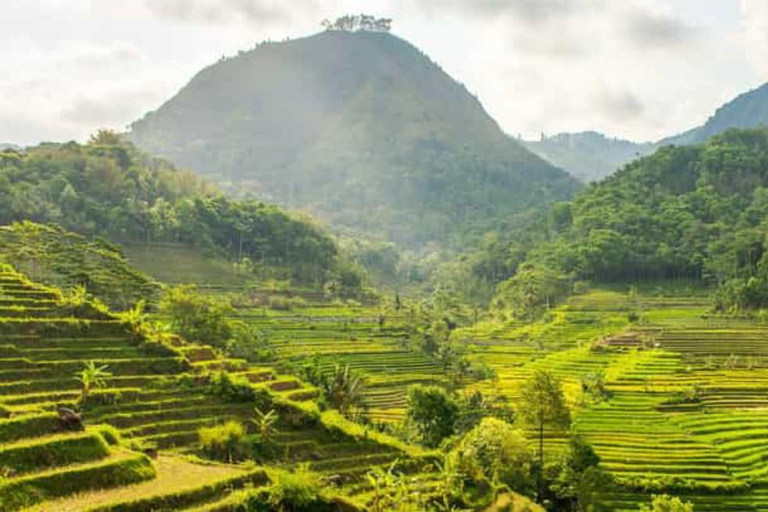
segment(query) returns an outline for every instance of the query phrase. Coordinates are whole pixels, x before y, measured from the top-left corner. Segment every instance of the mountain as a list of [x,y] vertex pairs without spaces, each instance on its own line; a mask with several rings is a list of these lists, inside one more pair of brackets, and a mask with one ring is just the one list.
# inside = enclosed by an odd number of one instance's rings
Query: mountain
[[740,95],[720,108],[707,120],[705,124],[675,136],[670,137],[659,142],[658,145],[680,145],[701,143],[713,136],[721,133],[730,128],[753,128],[768,126],[768,82],[760,87]]
[[654,145],[650,143],[638,143],[616,138],[610,138],[600,133],[590,131],[577,133],[564,133],[549,137],[544,137],[539,141],[526,141],[526,146],[534,152],[559,167],[563,168],[576,177],[586,182],[595,181],[614,172],[626,163],[638,157],[652,152]]
[[596,132],[568,133],[559,134],[539,141],[526,142],[527,147],[553,164],[564,169],[573,175],[585,181],[595,181],[607,176],[638,157],[646,155],[663,146],[698,144],[731,128],[749,129],[768,125],[768,82],[762,86],[739,96],[721,107],[702,125],[677,135],[671,136],[654,143],[641,143],[609,138]]
[[430,241],[462,243],[491,229],[502,229],[512,223],[517,215],[569,197],[580,185],[569,175],[533,154],[519,142],[507,137],[474,96],[409,43],[387,33],[329,31],[306,38],[278,43],[267,43],[201,70],[176,96],[132,125],[129,136],[138,146],[202,173],[230,191],[254,195],[293,208],[307,209],[338,228],[346,228],[417,247]]
[[8,143],[4,143],[0,142],[0,151],[12,150],[16,150],[17,151],[23,149],[19,146],[14,144]]

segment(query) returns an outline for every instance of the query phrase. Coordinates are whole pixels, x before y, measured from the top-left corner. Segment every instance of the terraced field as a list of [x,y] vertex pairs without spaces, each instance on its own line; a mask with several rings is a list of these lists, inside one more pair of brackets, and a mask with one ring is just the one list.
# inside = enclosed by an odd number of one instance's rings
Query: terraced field
[[389,314],[383,327],[378,324],[379,310],[374,306],[352,305],[337,305],[315,301],[312,306],[284,312],[261,308],[239,308],[239,316],[258,330],[265,333],[278,361],[300,365],[317,360],[328,371],[334,364],[349,364],[351,368],[362,373],[366,379],[366,399],[370,418],[375,421],[399,421],[404,417],[405,395],[408,386],[418,383],[447,383],[443,367],[433,358],[413,349],[409,343],[408,321],[405,314]]
[[[593,445],[603,465],[615,478],[619,490],[606,495],[607,510],[637,510],[638,503],[647,502],[651,493],[662,490],[693,501],[697,510],[768,510],[768,326],[753,319],[710,316],[707,302],[694,296],[634,295],[613,291],[596,291],[573,298],[541,324],[512,326],[503,330],[480,326],[462,332],[472,357],[485,361],[497,371],[496,380],[474,383],[474,387],[508,396],[514,402],[521,384],[536,367],[551,370],[562,378],[575,415],[573,428]],[[602,375],[608,396],[597,401],[586,398],[580,383],[586,375]],[[560,446],[560,433],[547,434],[553,447]],[[637,312],[641,322],[630,325],[627,314]]]
[[[268,479],[264,469],[196,463],[198,428],[237,419],[248,425],[253,415],[252,404],[227,402],[205,392],[206,371],[226,368],[233,374],[248,377],[255,389],[262,389],[294,413],[282,417],[276,438],[278,455],[265,463],[290,467],[304,462],[363,497],[367,486],[357,484],[363,474],[375,466],[409,458],[396,443],[377,443],[364,432],[357,437],[325,421],[296,421],[303,410],[299,403],[312,398],[316,392],[293,377],[281,376],[269,368],[250,368],[242,361],[222,359],[211,347],[185,344],[178,339],[175,347],[147,348],[122,320],[88,306],[69,307],[56,290],[36,285],[4,267],[0,271],[0,419],[0,510],[13,510],[37,505],[39,510],[150,510],[166,506],[176,510],[196,509],[208,503],[228,500],[229,492],[247,484],[263,485]],[[60,406],[76,409],[82,387],[73,375],[83,368],[84,360],[109,367],[105,387],[92,392],[84,408],[85,429],[69,428],[56,411]],[[181,467],[199,480],[179,479],[175,473]],[[154,461],[141,451],[154,455],[159,450],[159,458]]]

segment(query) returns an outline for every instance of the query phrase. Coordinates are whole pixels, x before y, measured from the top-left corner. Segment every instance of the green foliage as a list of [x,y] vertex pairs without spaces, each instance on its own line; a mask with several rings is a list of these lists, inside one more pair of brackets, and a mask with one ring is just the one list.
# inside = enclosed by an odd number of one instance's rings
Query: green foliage
[[[764,260],[765,234],[768,230],[768,129],[726,131],[699,146],[665,147],[650,156],[639,159],[603,181],[592,185],[567,205],[559,205],[546,216],[533,219],[525,233],[508,242],[508,251],[522,250],[528,263],[519,269],[538,267],[544,272],[571,279],[605,283],[671,279],[722,284],[723,288],[715,299],[718,309],[764,307],[768,302]],[[512,287],[517,304],[521,299],[516,275],[512,282],[500,285],[498,298],[503,301],[508,287]]]
[[684,501],[679,498],[666,495],[654,495],[650,506],[646,505],[641,505],[639,509],[642,512],[693,512],[693,505],[689,502]]
[[449,462],[462,477],[477,487],[504,485],[515,491],[524,493],[532,487],[533,456],[528,449],[524,432],[501,420],[494,418],[484,418],[481,422],[464,436],[449,457]]
[[421,443],[429,447],[436,447],[446,438],[454,434],[455,430],[455,425],[459,411],[459,407],[443,388],[436,386],[415,385],[408,388],[407,399],[407,420],[414,429],[416,436]]
[[207,392],[217,396],[228,402],[242,403],[257,402],[261,407],[265,404],[269,404],[269,398],[267,392],[257,392],[254,387],[246,377],[239,375],[234,375],[224,371],[220,371],[211,375],[207,388]]
[[519,268],[514,276],[500,285],[493,300],[493,305],[496,309],[509,311],[517,318],[530,321],[536,318],[544,309],[548,309],[554,306],[570,292],[570,286],[565,275],[554,271],[549,268],[526,263]]
[[345,365],[335,364],[333,373],[325,377],[320,384],[326,402],[339,410],[341,414],[348,418],[359,417],[363,412],[365,408],[365,382],[363,376],[352,370],[348,363]]
[[559,379],[551,372],[544,370],[536,370],[528,381],[521,388],[521,401],[518,409],[519,417],[524,424],[537,431],[539,448],[539,498],[544,494],[544,481],[543,472],[546,458],[544,454],[545,442],[545,428],[560,430],[567,428],[570,424],[571,417]]
[[[67,290],[81,290],[79,299],[84,299],[84,291],[113,307],[121,309],[130,307],[143,298],[154,298],[159,290],[159,285],[130,266],[118,247],[99,239],[90,240],[55,226],[46,226],[26,221],[0,227],[0,260],[9,263],[35,280]],[[79,298],[72,294],[73,299]]]
[[[333,269],[336,263],[337,249],[332,239],[308,220],[296,218],[275,207],[251,200],[235,201],[221,195],[189,173],[175,169],[170,163],[144,154],[113,132],[105,136],[97,136],[87,144],[46,144],[14,154],[0,153],[0,225],[22,220],[58,225],[83,235],[104,237],[114,241],[147,242],[180,242],[222,254],[237,262],[246,257],[263,265],[286,268],[289,276],[302,281],[322,283],[326,272]],[[74,281],[89,278],[84,268],[79,275],[68,277]],[[95,245],[92,252],[99,253]]]
[[197,341],[211,344],[218,347],[225,347],[228,341],[234,336],[237,326],[230,318],[234,310],[229,302],[222,299],[208,297],[198,293],[195,286],[187,285],[174,287],[166,290],[159,305],[160,313],[169,318],[174,331],[190,341]]
[[90,392],[95,388],[102,388],[106,386],[106,379],[113,374],[107,371],[108,365],[97,366],[94,361],[88,361],[82,370],[76,373],[75,377],[81,385],[81,394],[80,401],[84,404],[88,399]]
[[258,407],[254,407],[254,418],[251,420],[262,443],[266,443],[270,441],[272,436],[276,431],[277,424],[279,421],[279,414],[273,409],[271,409],[265,413]]
[[230,463],[236,462],[245,456],[246,452],[245,442],[246,434],[245,427],[237,421],[231,420],[223,424],[210,427],[202,427],[198,429],[198,434],[200,446],[203,452],[208,456],[215,459]]
[[366,480],[372,490],[372,497],[370,501],[370,512],[415,512],[425,510],[425,496],[413,490],[407,476],[396,470],[397,460],[385,468],[377,467],[366,473]]

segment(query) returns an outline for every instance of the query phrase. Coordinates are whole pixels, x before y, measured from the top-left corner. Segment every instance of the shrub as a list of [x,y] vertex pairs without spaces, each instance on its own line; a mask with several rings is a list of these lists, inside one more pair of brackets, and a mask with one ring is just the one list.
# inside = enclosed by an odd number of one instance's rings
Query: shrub
[[278,311],[287,311],[291,309],[291,304],[288,298],[283,296],[274,295],[269,297],[268,301],[268,305],[270,309]]
[[485,418],[465,436],[451,454],[450,462],[462,476],[478,485],[489,483],[494,485],[502,483],[519,492],[524,492],[530,488],[533,457],[528,448],[524,433],[501,420],[493,418]]
[[407,402],[407,416],[408,420],[414,428],[421,442],[428,447],[437,447],[442,440],[454,433],[454,428],[458,415],[459,410],[458,406],[442,387],[434,386],[414,385],[408,389]]
[[254,402],[256,399],[256,392],[248,379],[242,376],[234,375],[228,373],[223,370],[212,375],[207,388],[207,392],[230,402]]
[[244,445],[246,433],[245,427],[237,421],[232,420],[220,425],[209,427],[201,427],[198,431],[199,439],[202,451],[209,457],[226,462],[232,463],[242,458],[245,450]]

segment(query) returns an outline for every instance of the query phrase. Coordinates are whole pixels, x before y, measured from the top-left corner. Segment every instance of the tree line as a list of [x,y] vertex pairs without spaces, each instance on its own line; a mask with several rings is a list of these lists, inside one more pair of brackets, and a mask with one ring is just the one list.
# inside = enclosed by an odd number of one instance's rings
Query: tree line
[[338,18],[332,22],[327,19],[323,20],[321,24],[326,30],[331,31],[360,32],[382,32],[387,33],[391,31],[392,19],[386,18],[377,18],[374,16],[361,14],[359,15],[346,15]]

